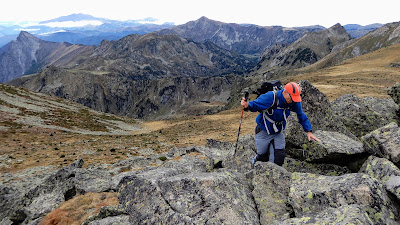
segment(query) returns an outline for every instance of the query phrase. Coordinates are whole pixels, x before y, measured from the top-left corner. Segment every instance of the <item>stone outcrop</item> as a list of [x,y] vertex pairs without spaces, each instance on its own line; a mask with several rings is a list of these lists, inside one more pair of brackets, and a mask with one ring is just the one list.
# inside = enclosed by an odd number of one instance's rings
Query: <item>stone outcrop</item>
[[396,112],[399,110],[399,106],[391,99],[380,99],[372,97],[360,98],[356,96],[352,95],[345,95],[340,97],[332,102],[332,108],[334,113],[349,130],[358,137],[360,137],[372,131],[388,124],[397,120]]
[[[313,86],[310,82],[305,80],[298,82],[302,90],[301,94],[302,100],[303,111],[308,117],[313,127],[313,131],[319,130],[337,132],[344,134],[352,139],[356,138],[345,126],[341,121],[334,113],[331,106],[329,100],[326,95]],[[293,113],[289,118],[287,127],[285,132],[288,145],[293,146],[296,148],[302,148],[303,145],[307,143],[306,137],[302,127],[297,121],[297,117]]]
[[313,133],[320,139],[320,142],[312,141],[304,145],[302,151],[301,151],[299,157],[303,157],[305,161],[310,162],[330,163],[331,164],[345,165],[357,159],[362,158],[366,153],[361,142],[352,139],[342,134],[337,132],[323,131],[318,130]]
[[378,157],[386,158],[390,160],[400,166],[400,130],[397,124],[393,122],[372,132],[362,137],[362,140],[364,144],[364,147],[370,154],[380,156]]

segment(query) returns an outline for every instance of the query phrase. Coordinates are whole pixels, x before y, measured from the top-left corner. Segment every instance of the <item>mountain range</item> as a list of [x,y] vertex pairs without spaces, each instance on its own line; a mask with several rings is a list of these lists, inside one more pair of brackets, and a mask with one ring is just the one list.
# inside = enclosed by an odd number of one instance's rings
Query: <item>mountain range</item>
[[[339,23],[327,29],[316,27],[289,29],[281,27],[261,27],[249,25],[228,24],[203,18],[172,28],[142,35],[132,34],[115,41],[104,40],[97,46],[74,45],[66,43],[56,43],[41,40],[26,32],[21,32],[18,39],[0,49],[0,67],[0,74],[3,82],[25,74],[38,73],[12,80],[8,83],[45,93],[52,94],[78,102],[97,110],[138,118],[163,118],[167,116],[185,114],[189,112],[200,114],[212,113],[232,105],[242,88],[260,79],[279,77],[290,74],[291,71],[305,70],[336,55],[342,58],[334,60],[338,63],[355,56],[370,52],[397,42],[398,34],[398,23],[388,24],[357,39],[353,39]],[[351,52],[359,50],[359,54],[346,55],[347,49],[363,39],[362,43],[373,43],[374,48],[369,48],[365,44],[361,44]],[[8,71],[9,68],[19,68],[19,71]],[[239,53],[240,49],[247,49],[251,51]],[[263,54],[256,52],[266,48]],[[245,79],[249,75],[257,79]],[[205,101],[213,104],[203,105]]]
[[[215,24],[216,21],[211,21],[207,18],[203,17],[195,21],[191,21],[186,24],[177,26],[170,22],[161,24],[157,19],[151,18],[147,18],[139,20],[133,20],[121,21],[95,17],[85,14],[79,13],[60,17],[45,21],[36,22],[32,21],[18,22],[0,22],[0,47],[17,38],[21,30],[27,31],[43,40],[57,42],[68,42],[72,44],[97,45],[103,40],[117,40],[130,34],[143,34],[159,30],[163,33],[166,32],[171,32],[179,34],[184,37],[190,37],[198,41],[203,41],[203,37],[204,30],[196,34],[199,23],[210,21]],[[212,38],[216,40],[225,38],[223,35],[230,30],[235,29],[240,25],[243,31],[247,31],[250,35],[255,33],[269,35],[269,31],[274,30],[281,30],[282,35],[294,35],[293,39],[297,39],[296,36],[302,34],[295,34],[300,30],[307,30],[326,29],[322,26],[315,26],[292,28],[285,28],[277,26],[269,27],[265,27],[247,24],[248,25],[230,24],[221,22],[213,27],[218,30],[209,30],[208,39]],[[356,24],[349,24],[344,26],[347,32],[354,38],[358,38],[375,29],[384,24],[374,24],[363,26]],[[259,51],[259,48],[245,49],[246,45],[242,44],[240,48],[236,41],[225,47],[251,52]],[[239,33],[237,38],[252,40],[252,37],[247,37]],[[264,40],[253,40],[261,43],[257,44],[262,47]],[[190,32],[188,26],[192,28]],[[162,29],[172,29],[170,30],[164,30]]]

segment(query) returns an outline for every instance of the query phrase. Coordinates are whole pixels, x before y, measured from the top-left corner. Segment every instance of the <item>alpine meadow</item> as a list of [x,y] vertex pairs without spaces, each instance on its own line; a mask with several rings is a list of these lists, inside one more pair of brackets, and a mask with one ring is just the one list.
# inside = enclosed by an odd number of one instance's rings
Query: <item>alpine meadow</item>
[[[319,25],[298,27],[266,26],[220,22],[204,17],[179,25],[168,24],[158,25],[149,20],[145,22],[108,20],[83,14],[72,14],[30,27],[0,25],[0,224],[66,224],[263,224],[400,224],[400,66],[400,22],[364,26],[353,24],[343,25],[338,23],[328,28]],[[284,85],[295,81],[293,89],[279,89],[287,101],[301,102],[302,110],[313,129],[305,129],[304,121],[293,111],[281,121],[272,121],[284,135],[284,149],[280,149],[278,139],[267,147],[267,159],[251,160],[260,153],[256,136],[262,129],[256,122],[258,116],[264,119],[265,129],[269,133],[264,111],[254,109],[258,90],[265,81],[279,80]],[[101,25],[57,29],[45,24],[70,21],[101,21]],[[271,148],[283,151],[285,157],[282,165],[275,163]],[[319,140],[308,140],[309,131]],[[249,92],[249,101],[241,100]],[[298,84],[301,94],[295,91]],[[276,107],[272,110],[287,110]]]

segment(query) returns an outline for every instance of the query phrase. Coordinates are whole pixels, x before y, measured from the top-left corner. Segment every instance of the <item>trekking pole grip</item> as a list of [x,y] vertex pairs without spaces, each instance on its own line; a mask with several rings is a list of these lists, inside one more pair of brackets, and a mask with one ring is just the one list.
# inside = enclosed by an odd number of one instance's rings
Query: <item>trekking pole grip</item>
[[249,92],[247,91],[245,91],[245,101],[248,101],[249,97]]
[[[249,93],[246,89],[245,94],[245,96],[244,96],[246,103],[249,99]],[[245,107],[244,111],[248,111],[250,109],[246,108]]]

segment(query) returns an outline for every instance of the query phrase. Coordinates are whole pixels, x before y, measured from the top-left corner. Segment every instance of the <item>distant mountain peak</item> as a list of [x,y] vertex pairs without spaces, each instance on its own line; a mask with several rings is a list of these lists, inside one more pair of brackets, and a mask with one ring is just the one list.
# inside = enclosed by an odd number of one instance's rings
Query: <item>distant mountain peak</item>
[[17,41],[24,41],[29,40],[40,41],[40,39],[33,35],[28,32],[24,31],[21,31],[18,37],[17,36]]
[[73,22],[89,20],[100,20],[102,21],[106,19],[97,18],[87,14],[79,13],[75,13],[77,14],[71,14],[66,16],[62,16],[57,18],[45,21],[40,22],[40,24],[45,24],[54,22],[58,22],[73,21]]

